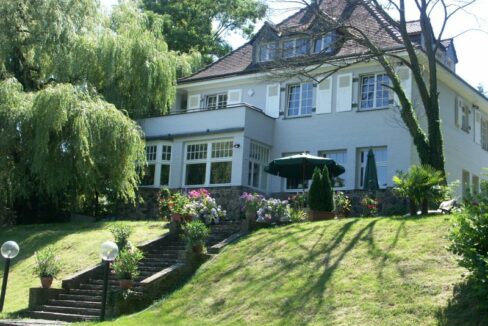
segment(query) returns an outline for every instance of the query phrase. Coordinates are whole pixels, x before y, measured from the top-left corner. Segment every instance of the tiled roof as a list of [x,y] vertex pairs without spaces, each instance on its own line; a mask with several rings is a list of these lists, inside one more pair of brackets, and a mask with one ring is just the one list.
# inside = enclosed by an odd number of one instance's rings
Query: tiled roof
[[[398,37],[398,32],[393,29],[371,6],[365,5],[360,5],[348,7],[348,0],[322,0],[319,5],[322,12],[333,20],[340,20],[344,13],[348,10],[353,10],[348,19],[344,19],[344,23],[357,27],[370,38],[369,39],[384,49],[390,49],[402,47],[404,45]],[[259,71],[260,67],[252,63],[253,39],[251,41],[196,73],[188,77],[179,80],[180,83],[195,81],[226,76],[251,73]],[[284,35],[303,32],[312,26],[316,17],[313,9],[307,7],[300,10],[276,25],[268,24],[264,28],[270,28],[279,35]],[[368,50],[351,41],[347,41],[333,57],[341,57],[357,55],[364,53]],[[409,32],[415,33],[421,26],[416,22],[409,22],[408,27]]]

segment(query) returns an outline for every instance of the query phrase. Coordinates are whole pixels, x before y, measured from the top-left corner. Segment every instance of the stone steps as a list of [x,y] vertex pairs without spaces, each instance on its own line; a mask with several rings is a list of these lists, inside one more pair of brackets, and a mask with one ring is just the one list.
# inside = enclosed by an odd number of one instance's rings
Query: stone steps
[[32,318],[43,319],[63,321],[71,322],[94,321],[100,320],[99,319],[99,317],[85,315],[71,314],[59,313],[53,312],[37,311],[33,311],[28,314]]
[[52,299],[47,303],[50,305],[60,306],[69,307],[90,308],[101,308],[101,301],[99,302],[82,301],[70,300],[64,300]]
[[36,307],[35,311],[51,312],[68,314],[83,315],[90,316],[99,317],[101,313],[101,309],[99,308],[93,308],[79,307],[67,306],[47,305],[44,305]]

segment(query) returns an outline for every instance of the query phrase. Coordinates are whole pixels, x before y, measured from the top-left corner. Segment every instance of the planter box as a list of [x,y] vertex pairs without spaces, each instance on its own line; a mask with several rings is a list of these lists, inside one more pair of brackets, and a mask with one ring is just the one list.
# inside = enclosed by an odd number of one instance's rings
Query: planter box
[[309,220],[312,221],[331,220],[335,218],[335,214],[334,212],[320,211],[309,210]]

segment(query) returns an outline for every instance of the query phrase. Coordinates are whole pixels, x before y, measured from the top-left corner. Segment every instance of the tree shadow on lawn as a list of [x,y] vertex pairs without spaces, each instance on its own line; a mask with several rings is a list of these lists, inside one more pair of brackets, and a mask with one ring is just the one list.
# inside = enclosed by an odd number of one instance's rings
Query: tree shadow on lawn
[[454,326],[458,325],[469,326],[488,325],[488,302],[487,289],[483,292],[476,287],[475,281],[469,279],[456,285],[453,290],[453,296],[449,301],[447,306],[439,311],[437,315],[439,325],[446,326]]

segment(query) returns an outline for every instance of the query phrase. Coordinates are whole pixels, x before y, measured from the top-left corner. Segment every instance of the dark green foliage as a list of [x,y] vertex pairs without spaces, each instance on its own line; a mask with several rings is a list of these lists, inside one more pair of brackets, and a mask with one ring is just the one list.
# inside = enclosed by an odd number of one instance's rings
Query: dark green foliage
[[468,269],[472,274],[473,279],[481,288],[488,292],[488,182],[482,182],[481,187],[481,192],[466,201],[463,211],[456,214],[454,224],[450,234],[451,244],[449,248],[452,252],[460,256],[459,261],[460,265]]
[[109,229],[112,234],[114,238],[114,240],[120,250],[124,250],[124,248],[129,247],[130,247],[129,238],[133,231],[129,225],[119,223],[115,223],[117,224],[112,225]]
[[312,177],[312,184],[310,188],[308,199],[309,206],[311,210],[320,211],[325,211],[332,212],[334,208],[332,185],[327,167],[324,167],[322,173],[319,168],[316,168]]
[[327,211],[330,212],[334,211],[334,204],[333,193],[332,184],[327,166],[324,166],[322,173],[322,177],[323,197],[324,195],[323,202],[323,211]]
[[192,50],[196,50],[209,57],[214,56],[221,56],[226,54],[232,49],[225,41],[223,37],[227,31],[240,31],[246,36],[250,36],[253,32],[255,23],[265,15],[267,7],[259,0],[186,0],[174,0],[166,1],[143,0],[144,8],[163,16],[162,33],[171,50],[188,53]]
[[113,264],[113,268],[115,272],[118,279],[133,279],[139,275],[138,264],[144,257],[143,253],[135,247],[126,247],[122,250],[121,250],[119,255]]
[[198,220],[194,220],[183,225],[184,237],[190,247],[196,245],[204,245],[206,241],[210,234],[210,230],[202,221]]

